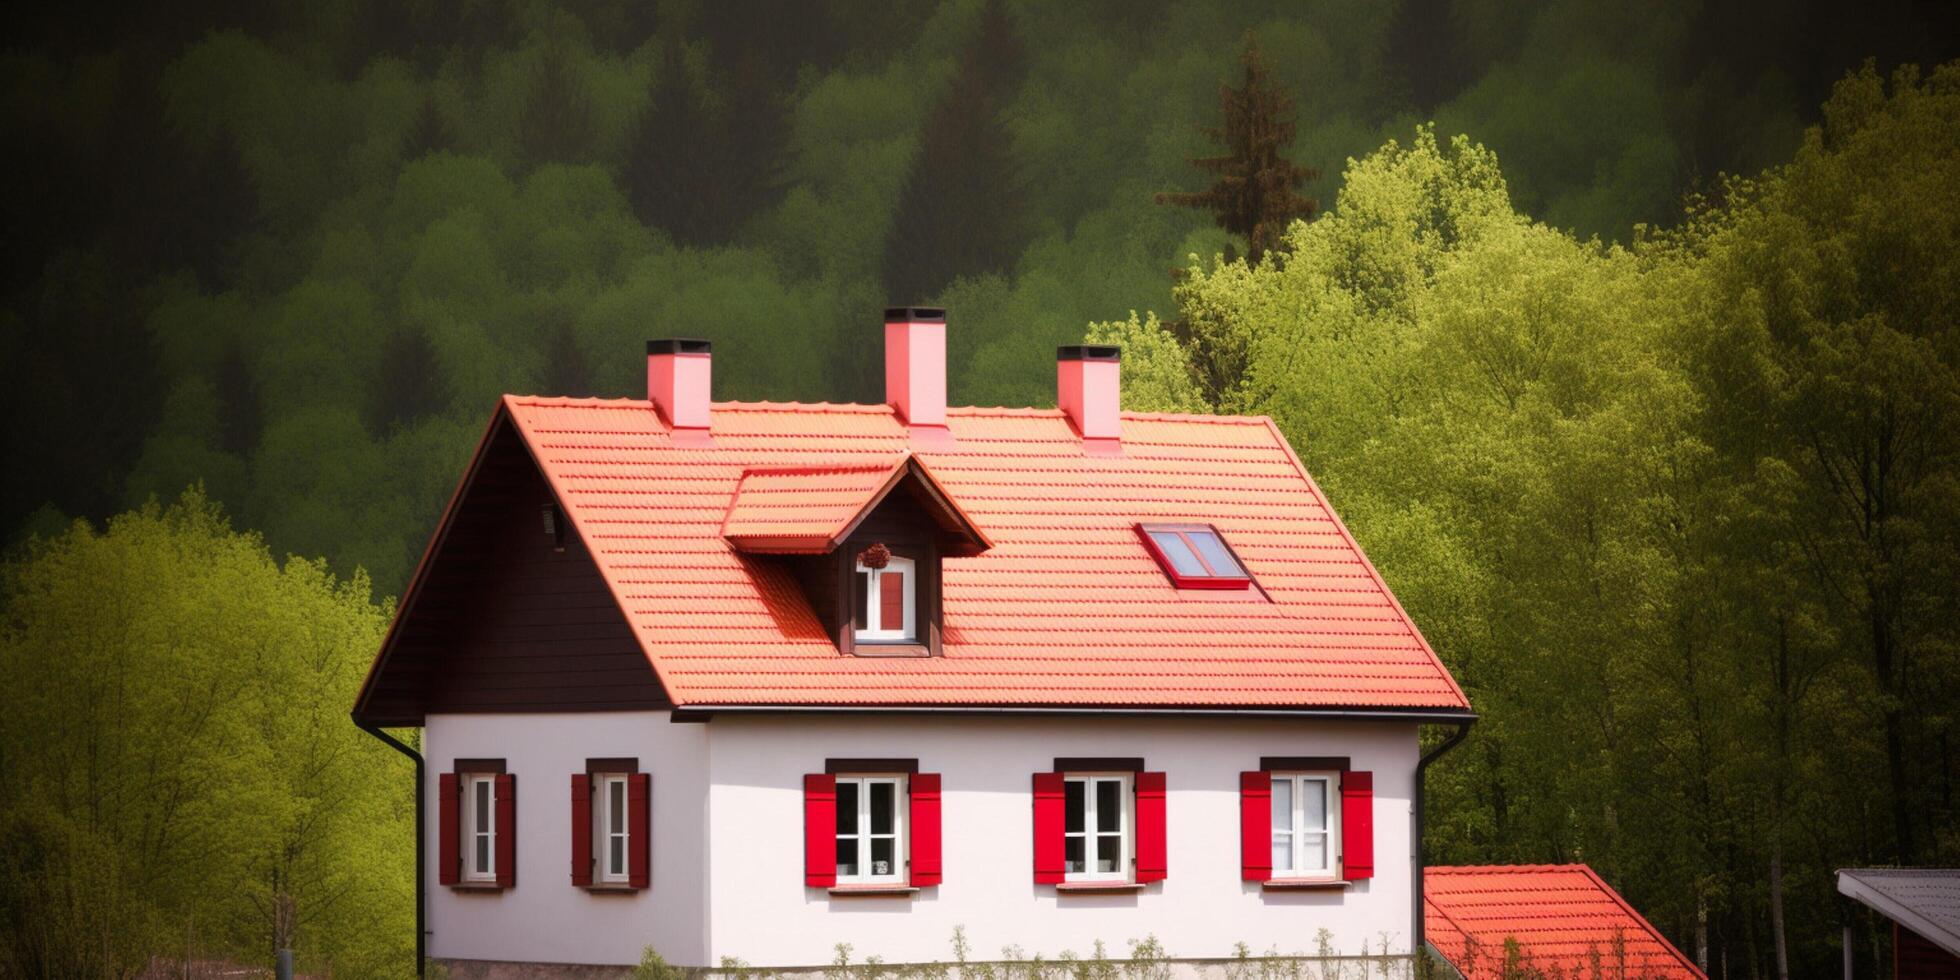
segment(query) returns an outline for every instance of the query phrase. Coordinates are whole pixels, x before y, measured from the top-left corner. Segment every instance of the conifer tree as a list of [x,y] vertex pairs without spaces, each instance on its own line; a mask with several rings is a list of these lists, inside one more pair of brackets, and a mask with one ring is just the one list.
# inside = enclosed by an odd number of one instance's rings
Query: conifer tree
[[1021,78],[1019,44],[999,4],[989,4],[975,42],[968,47],[949,90],[929,112],[921,134],[920,148],[902,185],[886,247],[884,271],[887,296],[894,302],[917,302],[933,297],[958,277],[1006,271],[1018,257],[1025,242],[1021,177],[1001,110]]
[[629,140],[628,157],[622,179],[637,216],[643,223],[660,228],[684,244],[710,245],[728,242],[748,219],[771,201],[788,126],[787,112],[768,64],[755,49],[716,54],[715,90],[723,94],[717,107],[710,107],[687,70],[684,49],[677,43],[669,45],[656,78],[652,107],[640,118]]
[[242,457],[251,453],[258,444],[263,429],[263,402],[259,386],[241,345],[235,342],[228,346],[217,367],[215,386],[222,412],[219,422],[219,446],[225,452]]
[[426,95],[405,138],[402,156],[404,161],[414,160],[451,147],[447,126],[433,97]]
[[372,432],[384,434],[397,425],[408,426],[439,410],[443,401],[443,381],[436,352],[424,330],[410,326],[392,333],[384,343],[381,368],[369,400],[367,424]]
[[528,162],[580,162],[589,158],[596,136],[591,104],[571,51],[561,42],[555,39],[546,45],[534,70],[526,100],[517,123],[519,144]]
[[1282,92],[1263,63],[1254,35],[1248,32],[1241,61],[1243,76],[1241,86],[1220,85],[1221,126],[1203,128],[1205,135],[1228,151],[1221,155],[1191,159],[1192,165],[1217,176],[1209,189],[1194,193],[1159,193],[1156,202],[1212,211],[1220,228],[1247,239],[1249,259],[1255,263],[1269,250],[1277,247],[1288,224],[1295,218],[1311,218],[1317,207],[1315,200],[1294,193],[1304,182],[1318,178],[1318,171],[1296,165],[1281,155],[1295,134],[1291,99]]

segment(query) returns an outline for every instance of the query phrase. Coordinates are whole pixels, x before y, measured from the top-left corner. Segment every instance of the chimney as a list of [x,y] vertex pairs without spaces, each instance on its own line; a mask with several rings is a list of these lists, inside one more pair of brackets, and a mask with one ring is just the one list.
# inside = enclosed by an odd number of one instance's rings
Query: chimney
[[946,314],[944,308],[898,307],[885,310],[885,372],[887,401],[910,428],[932,427],[943,431],[946,426],[946,377],[945,368]]
[[1120,448],[1120,348],[1115,346],[1075,345],[1057,347],[1058,405],[1084,440],[1086,450],[1093,452],[1115,452]]
[[709,341],[698,339],[663,339],[647,341],[647,397],[664,420],[679,434],[687,431],[706,435],[710,423],[710,395],[711,345]]

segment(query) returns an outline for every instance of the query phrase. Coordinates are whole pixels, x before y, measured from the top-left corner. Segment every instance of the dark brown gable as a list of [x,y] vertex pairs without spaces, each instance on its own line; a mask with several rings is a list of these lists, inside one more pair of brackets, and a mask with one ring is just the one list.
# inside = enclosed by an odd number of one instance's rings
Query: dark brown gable
[[513,427],[500,417],[437,548],[409,596],[356,709],[357,720],[383,725],[419,725],[427,713],[588,711],[663,708],[671,705],[594,563],[562,514],[554,514],[557,534],[546,531],[545,513],[553,501],[547,485]]
[[[842,653],[862,655],[940,655],[943,626],[940,597],[944,532],[913,493],[893,493],[880,502],[829,555],[796,556],[793,566],[806,597]],[[857,608],[861,599],[854,591],[856,555],[875,543],[885,544],[893,553],[916,561],[921,580],[918,586],[918,638],[915,644],[899,644],[882,649],[868,646],[861,650],[853,638],[861,610]]]

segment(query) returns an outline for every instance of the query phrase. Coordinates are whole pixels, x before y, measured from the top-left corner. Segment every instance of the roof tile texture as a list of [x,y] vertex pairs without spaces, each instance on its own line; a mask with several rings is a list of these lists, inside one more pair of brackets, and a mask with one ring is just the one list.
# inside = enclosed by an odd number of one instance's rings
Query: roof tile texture
[[1601,961],[1600,975],[1635,978],[1705,978],[1699,970],[1586,865],[1543,865],[1535,866],[1433,867],[1424,869],[1425,937],[1470,980],[1504,976],[1506,939],[1515,939],[1529,965],[1547,973],[1579,977],[1593,977],[1592,957],[1596,951]]
[[[1125,413],[1121,456],[1088,456],[1063,414],[1056,410],[950,409],[954,447],[916,452],[950,497],[995,545],[983,555],[944,560],[944,657],[856,658],[840,655],[781,562],[737,552],[723,533],[816,534],[832,528],[912,450],[905,427],[886,406],[717,403],[712,410],[712,447],[676,445],[647,401],[506,397],[505,406],[599,565],[676,704],[1467,708],[1463,694],[1378,578],[1270,420]],[[1263,592],[1202,594],[1174,589],[1133,533],[1139,520],[1214,523],[1236,550]],[[804,467],[798,478],[782,480],[761,470]],[[812,494],[810,473],[825,474]]]

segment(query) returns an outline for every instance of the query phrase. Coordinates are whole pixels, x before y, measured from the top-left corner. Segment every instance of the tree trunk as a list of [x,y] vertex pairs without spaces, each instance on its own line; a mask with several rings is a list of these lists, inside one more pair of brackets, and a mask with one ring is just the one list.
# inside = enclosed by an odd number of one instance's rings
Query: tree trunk
[[1867,592],[1874,646],[1874,663],[1881,695],[1885,703],[1883,718],[1888,768],[1891,786],[1897,862],[1900,866],[1911,866],[1915,854],[1908,789],[1903,733],[1902,710],[1895,671],[1892,635],[1883,600],[1875,588]]
[[1780,838],[1772,840],[1772,848],[1769,883],[1771,923],[1777,980],[1789,980],[1784,913],[1782,846]]
[[1698,967],[1705,976],[1708,972],[1709,933],[1707,909],[1705,896],[1698,895],[1696,901],[1696,917],[1695,934],[1696,962]]

